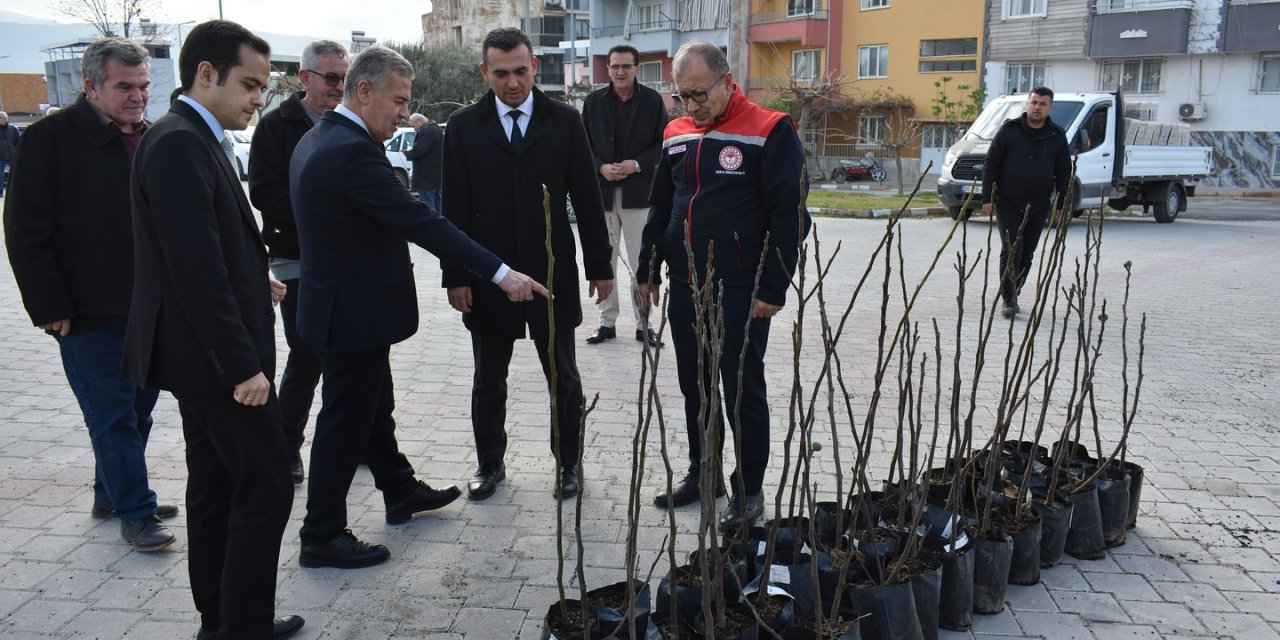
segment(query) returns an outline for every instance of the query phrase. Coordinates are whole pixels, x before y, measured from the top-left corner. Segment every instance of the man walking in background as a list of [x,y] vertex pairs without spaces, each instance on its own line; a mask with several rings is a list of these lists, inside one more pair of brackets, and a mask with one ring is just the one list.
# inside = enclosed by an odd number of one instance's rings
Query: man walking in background
[[991,216],[994,207],[1002,243],[1000,258],[1000,294],[1003,301],[1002,315],[1011,319],[1020,311],[1017,297],[1029,273],[1040,236],[1047,222],[1054,192],[1056,196],[1055,210],[1062,212],[1070,181],[1071,167],[1069,147],[1065,131],[1050,119],[1054,93],[1048,87],[1037,87],[1030,92],[1023,115],[1005,122],[993,138],[986,157],[982,188],[983,212]]
[[438,214],[440,210],[440,191],[443,149],[443,131],[439,125],[420,113],[414,113],[410,118],[410,126],[416,130],[415,142],[411,148],[403,152],[406,158],[413,162],[412,186],[417,192],[421,200],[430,205]]
[[158,389],[133,383],[120,369],[134,276],[129,191],[130,162],[148,125],[144,118],[150,87],[149,55],[144,47],[124,39],[107,38],[92,42],[83,55],[84,94],[71,106],[36,122],[26,131],[23,154],[14,166],[4,213],[5,239],[12,268],[32,323],[57,340],[68,382],[82,410],[95,457],[93,518],[119,517],[123,539],[142,552],[170,546],[176,538],[158,519],[177,515],[177,506],[157,506],[155,493],[149,487],[145,451]]
[[[648,212],[648,196],[661,149],[663,131],[668,121],[665,105],[656,91],[635,81],[640,58],[638,50],[628,45],[616,45],[608,53],[610,84],[591,93],[584,102],[582,114],[598,175],[610,240],[613,247],[611,266],[616,272],[617,258],[624,239],[626,243],[628,266],[632,274],[631,288],[637,341],[646,341],[653,347],[660,346],[656,333],[650,326],[638,295],[637,282],[645,281],[647,274],[638,273],[641,237]],[[619,294],[616,286],[601,306],[599,327],[587,339],[588,344],[597,344],[616,337],[616,323],[619,313]]]
[[279,387],[279,397],[283,424],[290,453],[290,473],[294,485],[302,483],[305,477],[301,451],[305,428],[321,373],[321,359],[314,349],[299,338],[297,328],[300,257],[297,229],[289,190],[289,163],[298,142],[320,119],[324,112],[340,104],[349,63],[346,49],[340,43],[330,40],[318,40],[307,44],[302,53],[299,77],[303,90],[292,95],[276,109],[263,116],[255,130],[250,153],[249,174],[250,200],[261,211],[263,222],[262,237],[269,250],[273,274],[295,295],[288,295],[280,304],[280,313],[289,350]]
[[19,141],[19,135],[16,126],[9,124],[9,117],[6,112],[0,111],[0,198],[4,197],[6,174],[5,176],[6,167],[13,161]]

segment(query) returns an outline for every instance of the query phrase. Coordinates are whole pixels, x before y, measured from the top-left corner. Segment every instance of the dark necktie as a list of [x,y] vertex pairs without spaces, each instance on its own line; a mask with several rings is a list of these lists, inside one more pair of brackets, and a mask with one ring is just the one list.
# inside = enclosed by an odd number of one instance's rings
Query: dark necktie
[[522,112],[514,110],[507,113],[512,118],[512,130],[510,138],[510,141],[513,148],[518,150],[521,145],[523,137],[519,124],[519,120]]

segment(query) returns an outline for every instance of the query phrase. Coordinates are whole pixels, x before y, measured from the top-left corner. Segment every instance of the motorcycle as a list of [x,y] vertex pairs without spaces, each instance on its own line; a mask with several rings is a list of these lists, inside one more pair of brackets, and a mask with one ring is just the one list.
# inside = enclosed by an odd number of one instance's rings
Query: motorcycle
[[868,178],[878,182],[883,182],[887,174],[874,158],[873,154],[869,153],[857,160],[839,159],[840,166],[833,169],[831,176],[831,180],[837,183],[843,183],[848,180]]

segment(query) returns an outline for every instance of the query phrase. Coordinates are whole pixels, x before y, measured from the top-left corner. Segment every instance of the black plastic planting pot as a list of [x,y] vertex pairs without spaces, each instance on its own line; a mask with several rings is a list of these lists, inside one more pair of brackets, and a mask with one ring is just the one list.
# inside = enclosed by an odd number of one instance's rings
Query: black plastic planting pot
[[[758,622],[754,621],[755,616],[746,602],[741,602],[729,605],[727,619],[740,622],[723,629],[716,629],[715,640],[763,640],[774,637]],[[773,612],[759,612],[764,622],[772,631],[780,634],[786,631],[795,622],[794,603],[786,596],[770,596],[769,599]],[[695,632],[705,638],[705,629],[700,613],[697,622],[692,627]],[[747,596],[755,602],[756,595]]]
[[1058,497],[1051,505],[1037,498],[1032,501],[1032,508],[1041,516],[1041,531],[1039,559],[1041,568],[1056,566],[1061,560],[1066,544],[1072,518],[1073,510],[1072,502],[1063,497]]
[[1123,545],[1126,537],[1130,498],[1129,494],[1130,478],[1123,470],[1111,464],[1095,482],[1097,488],[1104,543],[1109,547]]
[[1009,571],[1013,549],[1013,540],[1004,532],[998,532],[990,539],[979,537],[974,543],[974,574],[973,609],[975,613],[986,614],[998,613],[1004,609],[1005,604],[1004,599],[1008,583]]
[[934,640],[938,639],[939,619],[939,606],[941,595],[942,563],[937,557],[931,554],[922,554],[917,557],[925,566],[925,570],[913,573],[908,577],[912,588],[923,640]]
[[1143,482],[1144,471],[1143,467],[1134,463],[1126,461],[1122,466],[1123,470],[1130,476],[1130,490],[1128,512],[1126,526],[1129,530],[1135,528],[1140,504],[1140,499]]
[[1073,506],[1070,526],[1065,545],[1065,552],[1078,559],[1098,559],[1105,556],[1105,543],[1098,497],[1096,486],[1091,486],[1085,491],[1066,496]]
[[938,620],[938,624],[941,628],[957,631],[965,631],[971,627],[973,620],[974,582],[974,561],[973,544],[971,540],[968,545],[962,547],[957,551],[948,553],[944,552],[936,555],[942,566],[942,574]]
[[861,635],[864,640],[923,640],[921,628],[911,583],[905,581],[897,584],[861,587],[852,589],[851,597],[855,610],[864,617],[860,620]]
[[[541,636],[543,640],[578,640],[612,638],[619,640],[642,640],[649,637],[657,630],[650,625],[650,594],[648,585],[638,581],[633,581],[635,592],[634,605],[628,606],[626,582],[617,583],[588,592],[590,617],[584,630],[581,625],[575,625],[571,628],[560,619],[561,609],[558,602],[551,605],[545,617]],[[567,609],[574,614],[580,611],[580,600],[566,600]],[[634,625],[628,621],[628,610],[634,611]],[[632,636],[633,625],[635,632]]]
[[[713,581],[703,585],[699,567],[690,565],[683,565],[676,568],[659,582],[654,609],[654,616],[666,623],[670,616],[670,594],[674,591],[676,598],[676,614],[678,620],[692,627],[701,614],[702,601],[704,589],[713,589]],[[741,588],[731,566],[720,566],[726,602],[738,602],[741,598]]]
[[1020,529],[1006,529],[1005,533],[1009,535],[1013,544],[1008,579],[1009,584],[1028,586],[1036,584],[1040,581],[1042,528],[1042,519],[1034,509],[1031,513],[1033,522]]

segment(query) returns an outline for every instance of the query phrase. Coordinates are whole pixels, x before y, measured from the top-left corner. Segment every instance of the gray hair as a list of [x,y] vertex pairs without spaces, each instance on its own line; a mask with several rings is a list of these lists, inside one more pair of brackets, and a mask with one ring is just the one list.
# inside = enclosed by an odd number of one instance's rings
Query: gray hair
[[106,69],[108,60],[115,60],[126,67],[135,67],[149,62],[150,56],[147,50],[135,42],[121,38],[107,37],[95,41],[86,48],[82,60],[82,77],[92,82],[93,86],[101,88],[106,81],[108,74]]
[[303,50],[301,56],[301,66],[305,69],[314,69],[320,57],[332,54],[344,59],[348,58],[348,53],[345,47],[340,43],[336,41],[325,39],[310,42]]
[[381,87],[386,85],[392,75],[396,75],[413,79],[415,75],[413,66],[400,53],[381,45],[373,45],[358,54],[349,68],[344,89],[344,99],[349,100],[355,98],[358,86],[361,81],[367,81],[374,87]]
[[420,113],[413,113],[409,118],[410,126],[416,129],[422,125],[430,121],[426,116]]
[[716,45],[707,41],[695,40],[681,46],[674,57],[672,70],[673,74],[685,71],[689,65],[688,56],[697,55],[701,57],[705,64],[714,75],[722,76],[730,71],[727,59],[723,51]]

